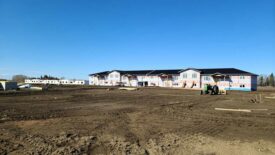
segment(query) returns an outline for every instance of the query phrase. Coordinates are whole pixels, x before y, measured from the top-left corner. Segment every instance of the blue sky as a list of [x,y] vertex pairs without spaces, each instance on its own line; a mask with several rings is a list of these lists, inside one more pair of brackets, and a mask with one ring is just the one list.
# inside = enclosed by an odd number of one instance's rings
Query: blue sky
[[128,70],[137,69],[174,69],[190,67],[204,68],[233,67],[242,69],[259,74],[264,74],[275,72],[275,0],[270,0],[0,0],[0,78],[9,78],[15,74],[24,74],[30,76],[38,76],[45,74],[61,77],[87,79],[89,73],[107,70],[120,69]]

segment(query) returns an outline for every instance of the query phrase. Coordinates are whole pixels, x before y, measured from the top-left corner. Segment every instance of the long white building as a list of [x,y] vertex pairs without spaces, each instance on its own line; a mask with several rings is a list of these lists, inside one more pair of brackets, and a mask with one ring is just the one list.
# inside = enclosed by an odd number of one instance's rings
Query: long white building
[[62,79],[64,80],[59,80],[43,79],[25,79],[25,83],[28,84],[45,84],[60,85],[87,85],[88,83],[88,81],[84,80],[68,80]]
[[89,77],[89,85],[106,86],[115,86],[120,85],[136,87],[141,86],[148,86],[169,87],[173,87],[194,89],[198,89],[203,88],[205,84],[217,85],[221,88],[228,90],[234,90],[253,91],[257,90],[257,75],[252,73],[237,69],[233,68],[227,68],[205,69],[188,68],[186,69],[162,70],[148,70],[126,71],[119,70],[107,71],[98,73],[90,74]]

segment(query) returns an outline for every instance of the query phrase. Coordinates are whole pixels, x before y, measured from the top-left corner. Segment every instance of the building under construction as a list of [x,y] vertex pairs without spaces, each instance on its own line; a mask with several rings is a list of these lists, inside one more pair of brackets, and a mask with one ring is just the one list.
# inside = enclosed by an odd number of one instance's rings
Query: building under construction
[[206,69],[189,68],[185,69],[161,70],[142,70],[126,71],[118,70],[108,71],[91,74],[89,76],[89,85],[106,86],[115,86],[119,85],[136,87],[141,86],[148,87],[146,86],[167,87],[174,87],[181,88],[198,89],[203,88],[205,84],[216,85],[222,89],[228,90],[232,90],[253,91],[257,90],[257,75],[249,72],[233,68],[226,68]]

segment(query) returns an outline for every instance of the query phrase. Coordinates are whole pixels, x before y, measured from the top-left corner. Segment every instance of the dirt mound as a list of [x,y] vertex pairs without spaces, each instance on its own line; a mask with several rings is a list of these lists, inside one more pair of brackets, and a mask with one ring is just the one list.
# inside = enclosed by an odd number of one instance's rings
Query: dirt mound
[[14,139],[15,143],[7,140],[0,140],[1,141],[0,154],[6,154],[11,152],[14,154],[46,154],[44,155],[51,154],[59,154],[57,155],[64,154],[79,155],[87,153],[92,144],[96,143],[96,137],[91,136],[81,137],[77,135],[73,134],[65,133],[61,133],[60,135],[53,137],[46,137],[39,135],[26,135],[15,138]]
[[82,154],[92,155],[96,154],[103,155],[115,154],[126,155],[172,155],[176,154],[185,155],[230,155],[234,154],[243,155],[271,155],[275,153],[275,148],[274,143],[261,140],[253,142],[244,142],[239,140],[227,141],[202,135],[193,135],[182,137],[175,134],[166,134],[161,136],[156,139],[150,139],[146,142],[141,144],[139,141],[135,142],[130,142],[122,137],[113,137],[109,135],[105,135],[99,138],[92,136],[81,136],[74,134],[62,133],[55,137],[44,137],[37,135],[31,135],[20,137],[24,144],[16,144],[16,143],[1,139],[0,142],[0,154],[41,154],[50,155],[48,154],[57,155],[84,155]]

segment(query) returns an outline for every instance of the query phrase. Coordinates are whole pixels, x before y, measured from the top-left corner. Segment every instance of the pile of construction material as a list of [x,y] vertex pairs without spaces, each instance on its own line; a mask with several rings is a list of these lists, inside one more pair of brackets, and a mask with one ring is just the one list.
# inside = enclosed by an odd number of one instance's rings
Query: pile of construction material
[[275,99],[275,94],[270,94],[270,96],[267,96],[264,98],[269,99]]
[[46,89],[46,87],[39,87],[33,86],[30,84],[22,84],[18,86],[19,89],[23,89],[36,90],[41,91]]
[[17,82],[5,80],[4,79],[0,79],[0,90],[5,91],[10,91],[14,90],[12,91],[21,90],[37,90],[41,91],[47,89],[47,85],[46,85],[43,87],[32,86],[31,84],[24,84],[26,83],[18,84]]
[[127,87],[121,87],[117,89],[122,90],[133,91],[137,91],[138,89],[139,88]]

